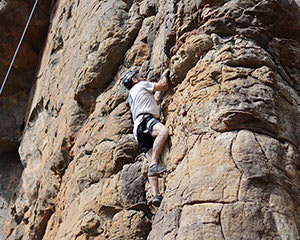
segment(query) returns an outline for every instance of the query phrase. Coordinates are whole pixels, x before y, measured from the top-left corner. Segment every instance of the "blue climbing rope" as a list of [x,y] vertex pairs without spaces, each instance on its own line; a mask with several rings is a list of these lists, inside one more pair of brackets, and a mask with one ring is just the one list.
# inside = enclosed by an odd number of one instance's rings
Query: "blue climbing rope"
[[0,96],[2,93],[3,89],[5,85],[10,72],[16,57],[18,52],[21,45],[26,32],[32,17],[38,2],[38,0],[36,0],[34,4],[31,12],[26,25],[24,30],[17,47],[11,62],[5,77],[0,90]]

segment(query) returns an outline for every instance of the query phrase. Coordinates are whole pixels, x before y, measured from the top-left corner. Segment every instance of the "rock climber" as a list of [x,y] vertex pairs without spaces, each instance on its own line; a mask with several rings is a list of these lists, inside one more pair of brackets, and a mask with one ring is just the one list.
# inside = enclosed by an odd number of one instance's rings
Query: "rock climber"
[[152,204],[157,207],[159,207],[162,200],[162,196],[159,191],[158,180],[159,175],[166,171],[166,167],[159,163],[159,157],[166,143],[166,141],[169,135],[168,129],[159,119],[159,101],[161,92],[168,90],[169,69],[166,69],[164,72],[160,81],[156,83],[148,81],[144,78],[136,71],[130,71],[126,73],[122,79],[122,82],[129,91],[129,103],[131,110],[134,123],[133,133],[143,153],[145,153],[149,166],[147,175],[152,189],[153,195]]

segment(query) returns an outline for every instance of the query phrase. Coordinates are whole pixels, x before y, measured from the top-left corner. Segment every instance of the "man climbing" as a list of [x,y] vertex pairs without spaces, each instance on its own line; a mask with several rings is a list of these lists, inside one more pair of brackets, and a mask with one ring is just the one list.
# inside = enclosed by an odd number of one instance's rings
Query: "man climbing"
[[122,79],[122,82],[129,91],[129,103],[131,110],[134,123],[134,127],[133,131],[135,138],[138,142],[141,149],[145,154],[149,165],[148,172],[148,177],[153,193],[152,205],[159,207],[162,200],[162,197],[159,191],[158,182],[158,176],[162,173],[166,171],[166,167],[159,163],[159,157],[165,145],[167,139],[169,135],[168,128],[159,121],[159,105],[158,107],[161,92],[168,90],[168,85],[169,69],[166,69],[162,75],[162,79],[158,83],[149,82],[137,73],[137,71],[130,71],[126,73]]

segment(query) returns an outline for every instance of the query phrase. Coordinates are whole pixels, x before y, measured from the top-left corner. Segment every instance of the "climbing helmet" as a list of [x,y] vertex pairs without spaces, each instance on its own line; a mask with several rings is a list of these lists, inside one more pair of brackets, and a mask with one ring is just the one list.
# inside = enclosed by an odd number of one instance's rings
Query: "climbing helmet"
[[132,78],[137,72],[138,71],[128,71],[124,76],[122,79],[122,82],[125,87],[129,90],[131,89],[133,85]]

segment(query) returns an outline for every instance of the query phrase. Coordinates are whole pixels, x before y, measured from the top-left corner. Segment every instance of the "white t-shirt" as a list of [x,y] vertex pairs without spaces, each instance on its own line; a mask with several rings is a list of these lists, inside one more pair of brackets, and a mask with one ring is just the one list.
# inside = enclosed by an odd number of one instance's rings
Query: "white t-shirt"
[[153,91],[155,83],[151,82],[143,81],[134,85],[129,92],[129,104],[131,108],[132,115],[134,123],[134,127],[133,131],[135,138],[137,138],[137,134],[136,133],[138,125],[140,124],[142,120],[142,116],[137,117],[139,114],[146,113],[152,114],[155,118],[159,118],[159,107],[156,102],[153,93]]

